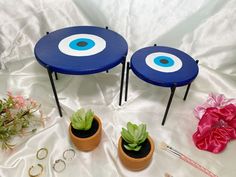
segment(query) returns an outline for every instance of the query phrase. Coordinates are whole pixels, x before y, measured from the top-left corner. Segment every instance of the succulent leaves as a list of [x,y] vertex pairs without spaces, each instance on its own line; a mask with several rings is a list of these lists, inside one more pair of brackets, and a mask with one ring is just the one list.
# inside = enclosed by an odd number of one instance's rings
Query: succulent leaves
[[148,132],[146,130],[146,125],[144,124],[137,125],[130,122],[128,122],[127,125],[127,129],[123,128],[122,129],[121,135],[125,142],[129,144],[123,146],[128,150],[138,151],[140,150],[142,146],[140,145],[147,139],[148,135]]
[[93,120],[94,114],[91,110],[90,108],[86,113],[85,109],[82,108],[80,109],[74,113],[72,114],[71,119],[72,126],[74,129],[81,130],[89,130],[91,128]]

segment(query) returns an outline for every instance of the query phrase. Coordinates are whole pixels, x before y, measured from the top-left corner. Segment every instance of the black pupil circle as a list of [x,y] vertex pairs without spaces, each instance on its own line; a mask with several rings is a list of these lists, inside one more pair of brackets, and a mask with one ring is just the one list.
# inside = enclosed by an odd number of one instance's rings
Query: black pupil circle
[[169,63],[168,60],[164,59],[162,59],[159,61],[163,64],[165,64]]
[[78,41],[77,46],[82,47],[86,46],[87,44],[87,42],[83,41],[80,42],[79,43]]

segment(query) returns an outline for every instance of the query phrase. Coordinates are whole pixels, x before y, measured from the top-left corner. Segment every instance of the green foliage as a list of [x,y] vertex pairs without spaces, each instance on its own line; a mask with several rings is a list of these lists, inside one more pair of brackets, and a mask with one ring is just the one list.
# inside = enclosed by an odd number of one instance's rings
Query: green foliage
[[90,108],[86,113],[85,109],[82,108],[72,114],[71,119],[72,126],[74,129],[81,130],[89,130],[91,128],[94,116],[94,114],[91,110]]
[[140,124],[139,126],[130,122],[128,122],[127,125],[127,129],[123,128],[122,129],[121,135],[124,141],[128,143],[128,145],[124,145],[124,147],[128,150],[139,151],[141,149],[141,145],[140,144],[144,142],[147,138],[148,136],[148,132],[146,130],[146,125],[144,124]]
[[0,99],[0,144],[2,149],[10,149],[14,147],[10,142],[12,138],[18,135],[25,135],[26,133],[30,133],[35,132],[35,128],[32,130],[28,130],[33,123],[38,123],[42,121],[38,119],[35,119],[34,112],[35,112],[39,109],[40,105],[36,104],[35,100],[29,99],[25,99],[21,96],[14,96],[10,93],[8,93],[8,98],[6,99]]

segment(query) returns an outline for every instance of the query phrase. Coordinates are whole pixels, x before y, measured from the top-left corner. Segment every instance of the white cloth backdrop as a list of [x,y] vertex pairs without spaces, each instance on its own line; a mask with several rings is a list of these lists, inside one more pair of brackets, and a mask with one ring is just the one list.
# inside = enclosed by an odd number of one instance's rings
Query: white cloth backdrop
[[[175,157],[157,148],[159,142],[164,141],[209,169],[220,177],[236,177],[235,163],[236,141],[229,142],[226,150],[217,155],[209,152],[198,150],[193,144],[192,135],[196,130],[198,121],[193,115],[193,107],[205,101],[209,92],[222,93],[229,98],[236,96],[236,0],[174,0],[170,1],[158,0],[73,0],[24,0],[18,1],[0,0],[0,96],[5,98],[7,91],[33,98],[42,105],[42,109],[47,118],[46,126],[40,129],[33,135],[20,139],[13,151],[0,151],[0,177],[23,177],[28,176],[28,168],[33,164],[42,163],[46,170],[43,176],[86,177],[163,177],[166,171],[176,177],[204,177],[204,174]],[[119,107],[118,103],[121,65],[115,68],[108,73],[101,73],[93,75],[81,76],[59,75],[59,80],[55,82],[61,105],[63,109],[63,118],[59,117],[49,79],[46,71],[35,59],[33,50],[36,43],[46,32],[76,25],[93,25],[103,27],[107,26],[111,29],[119,33],[127,40],[129,47],[128,60],[135,51],[143,47],[151,46],[155,43],[180,49],[186,52],[199,61],[200,72],[197,78],[193,83],[186,102],[182,100],[186,87],[177,89],[165,126],[161,126],[161,122],[169,96],[169,90],[151,85],[139,79],[131,72],[130,77],[129,97],[128,102]],[[61,158],[64,150],[73,146],[68,136],[68,126],[70,122],[69,118],[72,112],[81,107],[91,108],[101,117],[103,124],[102,141],[98,148],[91,152],[87,153],[76,151],[76,158],[67,164],[66,170],[61,173],[55,173],[52,169],[52,164],[56,159]],[[156,147],[152,163],[147,169],[139,172],[132,172],[125,169],[119,161],[117,153],[117,145],[121,129],[129,120],[138,123],[146,123],[150,134],[154,140]],[[42,161],[38,161],[35,156],[37,150],[42,147],[46,147],[49,151],[48,157]]]

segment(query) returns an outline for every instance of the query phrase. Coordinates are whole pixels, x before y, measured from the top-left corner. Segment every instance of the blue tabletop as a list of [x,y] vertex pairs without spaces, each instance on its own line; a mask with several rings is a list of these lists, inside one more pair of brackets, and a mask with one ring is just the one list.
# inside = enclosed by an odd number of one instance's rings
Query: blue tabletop
[[177,86],[175,87],[186,85],[192,82],[197,76],[199,71],[198,66],[195,60],[187,54],[179,50],[173,48],[161,46],[153,46],[149,47],[143,48],[134,53],[131,59],[131,68],[136,75],[141,79],[149,83],[160,86],[167,87],[172,87]]
[[127,43],[123,37],[117,33],[108,29],[98,27],[90,26],[79,26],[75,27],[71,27],[60,29],[56,31],[50,33],[41,38],[37,43],[34,49],[35,56],[39,63],[45,67],[51,70],[59,73],[79,75],[86,74],[91,74],[104,71],[112,68],[121,63],[126,56],[128,51],[128,47]]

